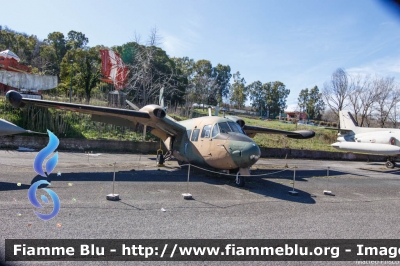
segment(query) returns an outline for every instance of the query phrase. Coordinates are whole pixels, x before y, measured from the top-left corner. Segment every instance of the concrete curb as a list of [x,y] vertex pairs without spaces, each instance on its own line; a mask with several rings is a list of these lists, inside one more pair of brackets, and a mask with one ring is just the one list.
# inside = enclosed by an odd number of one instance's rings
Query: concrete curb
[[[129,141],[107,140],[93,140],[69,138],[60,138],[59,150],[90,151],[103,151],[124,152],[148,154],[154,153],[159,147],[159,142],[137,142]],[[358,154],[339,152],[313,151],[307,150],[269,148],[260,148],[262,158],[294,158],[315,159],[338,160],[361,161],[386,161],[386,156]],[[17,149],[18,147],[22,147],[36,149],[41,149],[47,145],[48,141],[48,136],[27,136],[13,135],[0,137],[0,149]],[[164,145],[161,147],[166,150]]]

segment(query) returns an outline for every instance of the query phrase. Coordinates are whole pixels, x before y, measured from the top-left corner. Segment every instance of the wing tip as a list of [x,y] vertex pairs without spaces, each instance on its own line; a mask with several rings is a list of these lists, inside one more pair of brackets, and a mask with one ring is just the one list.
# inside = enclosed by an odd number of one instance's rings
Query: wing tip
[[287,137],[297,139],[306,139],[313,138],[315,136],[315,132],[311,130],[297,130],[292,132],[297,134],[293,135],[287,135]]

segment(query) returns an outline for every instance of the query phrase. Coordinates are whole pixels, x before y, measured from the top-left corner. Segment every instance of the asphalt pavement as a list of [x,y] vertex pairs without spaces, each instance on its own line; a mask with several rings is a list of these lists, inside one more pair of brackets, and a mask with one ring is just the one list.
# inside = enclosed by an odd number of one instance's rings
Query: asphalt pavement
[[[4,264],[4,239],[11,239],[214,239],[398,239],[400,235],[398,226],[400,215],[400,168],[387,169],[383,162],[353,162],[337,161],[261,159],[252,168],[253,176],[246,179],[246,185],[243,189],[235,186],[233,176],[226,176],[192,168],[188,182],[188,168],[179,166],[176,161],[167,161],[164,167],[156,167],[155,155],[97,153],[91,154],[68,152],[60,152],[57,166],[49,176],[50,189],[57,193],[61,203],[60,213],[49,221],[40,220],[34,213],[35,208],[26,197],[30,185],[41,178],[34,171],[32,166],[37,152],[24,152],[0,150],[0,248],[1,260]],[[187,265],[188,262],[66,262],[41,262],[12,262],[8,265],[170,265],[175,264]],[[114,169],[116,180],[114,188],[116,194],[120,195],[121,201],[106,201],[106,195],[112,193]],[[191,265],[231,265],[233,262],[190,262]],[[311,262],[276,262],[280,265],[309,265]],[[266,265],[266,262],[241,262],[240,265]],[[181,193],[192,193],[193,200],[184,200]],[[298,196],[291,196],[288,191],[298,191]],[[335,265],[348,265],[348,262],[335,262]],[[325,195],[323,190],[332,191],[331,195]],[[314,266],[325,262],[313,262]],[[52,207],[45,207],[44,213]]]

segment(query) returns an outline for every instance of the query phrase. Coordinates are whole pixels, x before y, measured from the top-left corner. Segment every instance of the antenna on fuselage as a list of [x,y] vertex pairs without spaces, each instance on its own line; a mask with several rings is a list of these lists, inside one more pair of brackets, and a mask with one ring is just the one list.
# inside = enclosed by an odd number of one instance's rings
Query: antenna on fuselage
[[222,108],[223,114],[224,119],[225,117],[226,108],[224,107]]
[[209,117],[210,116],[212,116],[211,110],[212,110],[210,105],[208,108]]

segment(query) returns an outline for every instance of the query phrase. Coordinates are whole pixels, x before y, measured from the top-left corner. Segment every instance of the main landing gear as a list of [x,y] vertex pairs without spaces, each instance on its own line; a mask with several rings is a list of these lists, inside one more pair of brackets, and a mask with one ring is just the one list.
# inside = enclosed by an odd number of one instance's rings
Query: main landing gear
[[172,156],[172,152],[171,150],[167,152],[163,155],[163,151],[160,149],[158,150],[157,151],[157,155],[156,160],[157,166],[163,166],[164,162],[167,161],[171,160],[173,155]]
[[156,162],[157,166],[163,166],[165,159],[164,161],[164,157],[162,153],[158,153],[157,155]]
[[396,164],[393,157],[389,157],[387,160],[386,165],[387,168],[393,168],[397,165]]

